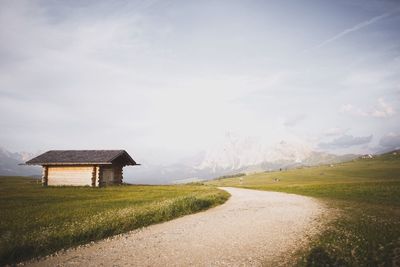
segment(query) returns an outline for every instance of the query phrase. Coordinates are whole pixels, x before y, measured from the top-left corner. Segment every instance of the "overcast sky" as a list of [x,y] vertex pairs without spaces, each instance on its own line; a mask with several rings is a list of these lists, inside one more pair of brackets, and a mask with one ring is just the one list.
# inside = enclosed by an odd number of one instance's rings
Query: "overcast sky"
[[49,149],[103,149],[120,148],[127,149],[137,160],[164,163],[173,162],[207,148],[221,141],[227,131],[242,136],[260,137],[266,142],[274,143],[282,140],[302,142],[316,149],[337,153],[365,153],[400,145],[400,1],[339,0],[335,1],[231,1],[176,1],[172,0],[130,1],[30,1],[1,0],[0,6],[0,146],[12,151],[41,151]]

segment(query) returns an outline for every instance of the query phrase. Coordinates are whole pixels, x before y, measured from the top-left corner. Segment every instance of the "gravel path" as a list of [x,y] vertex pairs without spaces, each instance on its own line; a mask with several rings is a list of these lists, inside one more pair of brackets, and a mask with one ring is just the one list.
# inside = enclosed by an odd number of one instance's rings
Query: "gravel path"
[[91,244],[62,252],[28,264],[35,266],[193,266],[236,266],[285,265],[293,252],[300,246],[307,242],[307,236],[314,234],[318,231],[318,218],[326,209],[318,202],[311,198],[290,194],[231,188],[222,188],[231,194],[231,198],[224,204],[210,210],[176,219],[165,223],[151,226]]

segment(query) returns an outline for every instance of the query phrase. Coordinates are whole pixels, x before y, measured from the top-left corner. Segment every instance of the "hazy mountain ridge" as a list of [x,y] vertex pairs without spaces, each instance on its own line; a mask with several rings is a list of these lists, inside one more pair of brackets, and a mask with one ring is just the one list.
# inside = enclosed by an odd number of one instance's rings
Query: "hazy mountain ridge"
[[214,172],[221,170],[231,169],[232,171],[242,169],[248,166],[253,166],[262,164],[266,162],[274,163],[281,161],[296,162],[300,163],[310,157],[313,152],[311,148],[303,144],[295,143],[289,143],[283,140],[277,144],[270,146],[265,145],[254,139],[246,138],[242,139],[228,135],[225,143],[207,152],[205,157],[197,169],[210,169]]
[[281,168],[293,168],[301,166],[313,166],[323,164],[332,164],[350,160],[358,157],[359,155],[350,154],[346,155],[337,155],[324,152],[315,151],[306,145],[301,143],[282,141],[271,146],[264,145],[259,140],[252,138],[239,138],[232,135],[228,134],[225,141],[209,150],[188,158],[182,160],[178,163],[165,166],[159,165],[144,164],[142,168],[134,169],[132,168],[126,173],[129,181],[143,183],[155,180],[159,183],[182,182],[190,180],[197,181],[200,179],[209,179],[225,175],[240,173],[250,173],[277,170]]
[[337,155],[321,152],[311,151],[307,157],[302,158],[302,160],[286,158],[287,159],[283,158],[270,161],[267,160],[256,164],[248,165],[244,165],[240,167],[236,168],[225,168],[216,164],[211,167],[207,167],[201,171],[207,170],[214,175],[214,177],[228,174],[243,173],[251,173],[265,171],[271,171],[279,169],[292,168],[303,166],[314,166],[324,164],[332,164],[347,161],[358,157],[359,155],[350,154],[344,155]]
[[18,165],[34,157],[37,154],[26,152],[11,152],[5,149],[0,147],[0,175],[11,176],[17,176],[21,175],[24,176],[38,176],[41,172],[41,168],[36,166],[24,166]]
[[278,143],[271,146],[265,145],[254,139],[247,138],[241,139],[227,134],[227,139],[225,143],[207,152],[204,159],[196,168],[202,171],[206,169],[215,174],[222,174],[242,172],[251,172],[272,170],[282,168],[287,168],[299,166],[309,166],[333,163],[353,159],[358,155],[337,155],[315,151],[305,144],[297,142],[290,142],[282,140]]

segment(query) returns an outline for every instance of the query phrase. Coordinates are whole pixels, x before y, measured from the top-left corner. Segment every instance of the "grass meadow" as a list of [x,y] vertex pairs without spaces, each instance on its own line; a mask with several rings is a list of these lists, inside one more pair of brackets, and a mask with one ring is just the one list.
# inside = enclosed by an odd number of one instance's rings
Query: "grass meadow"
[[188,214],[204,210],[225,202],[229,197],[228,193],[213,187],[201,185],[147,186],[118,186],[102,188],[78,187],[50,187],[44,188],[33,179],[21,177],[0,177],[0,265],[9,264],[52,253],[58,250],[82,244],[153,224],[165,221]]
[[326,220],[324,229],[316,239],[311,240],[309,247],[299,251],[300,258],[298,264],[302,266],[400,266],[400,152],[392,152],[370,159],[359,159],[339,164],[295,169],[283,171],[260,173],[240,177],[213,180],[208,183],[212,185],[240,187],[252,189],[293,193],[317,198],[323,201],[330,209],[332,214]]

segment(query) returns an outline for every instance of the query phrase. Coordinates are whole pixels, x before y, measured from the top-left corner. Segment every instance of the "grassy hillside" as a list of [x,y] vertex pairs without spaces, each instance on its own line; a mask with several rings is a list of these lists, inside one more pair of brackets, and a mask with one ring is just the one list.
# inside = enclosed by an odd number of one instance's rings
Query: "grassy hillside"
[[332,210],[336,210],[333,218],[327,224],[325,229],[304,253],[304,257],[300,263],[309,266],[368,266],[400,266],[400,152],[385,154],[372,159],[361,159],[339,164],[277,172],[261,173],[236,178],[220,179],[207,183],[219,186],[230,186],[292,193],[315,197],[324,201]]
[[198,185],[158,186],[124,186],[101,188],[79,187],[54,187],[42,188],[36,180],[20,177],[0,177],[0,265],[51,253],[57,250],[99,239],[131,230],[148,225],[165,221],[187,214],[203,210],[225,202],[228,198],[229,194],[216,188]]

